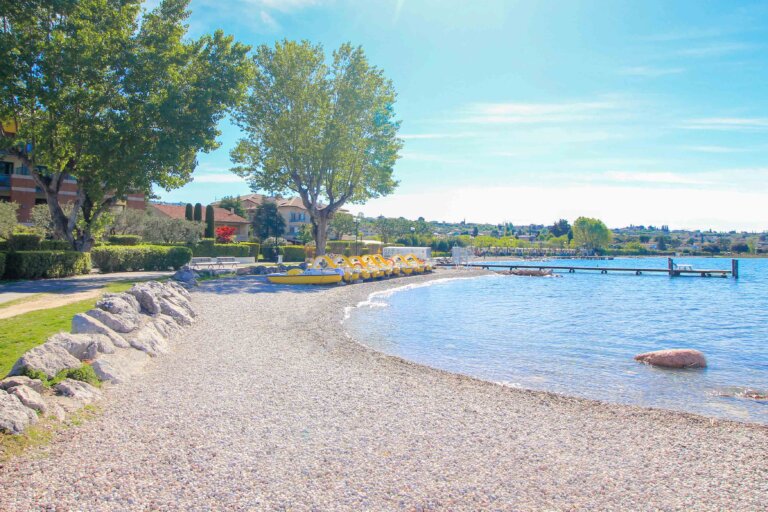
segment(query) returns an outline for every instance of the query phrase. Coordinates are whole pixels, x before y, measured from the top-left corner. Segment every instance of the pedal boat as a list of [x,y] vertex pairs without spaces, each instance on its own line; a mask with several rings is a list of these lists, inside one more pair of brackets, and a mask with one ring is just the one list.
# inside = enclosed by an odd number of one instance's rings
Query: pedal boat
[[343,278],[345,282],[351,283],[362,279],[362,270],[359,266],[355,266],[348,258],[342,255],[335,255],[332,264],[343,271]]
[[425,261],[420,259],[411,253],[405,256],[404,259],[415,268],[415,271],[419,273],[423,273],[427,271],[427,267]]
[[373,265],[382,271],[385,277],[391,276],[393,272],[393,266],[389,264],[379,255],[367,255],[362,257],[363,261],[365,261],[369,266]]
[[412,274],[414,272],[414,268],[409,262],[404,259],[402,255],[393,255],[392,259],[395,265],[399,270],[399,272],[407,276]]
[[357,256],[353,256],[349,258],[355,265],[359,265],[370,274],[370,278],[377,279],[383,278],[384,274],[383,270],[378,268],[378,266],[370,264],[361,257]]
[[308,285],[323,285],[340,283],[343,278],[343,274],[340,269],[308,269],[304,271],[297,269],[293,269],[283,273],[279,273],[269,274],[266,276],[269,282],[275,284]]

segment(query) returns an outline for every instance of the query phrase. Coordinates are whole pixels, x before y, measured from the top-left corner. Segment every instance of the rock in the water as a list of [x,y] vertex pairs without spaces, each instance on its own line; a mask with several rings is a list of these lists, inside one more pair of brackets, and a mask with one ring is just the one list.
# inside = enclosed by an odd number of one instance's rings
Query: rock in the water
[[85,382],[67,378],[63,381],[54,387],[55,391],[62,396],[69,397],[87,404],[102,397],[101,392],[93,386]]
[[703,354],[699,351],[692,349],[669,349],[667,350],[662,350],[645,353],[635,356],[634,360],[650,365],[669,368],[703,368],[707,366],[706,360]]
[[96,303],[96,307],[115,315],[136,314],[140,312],[140,305],[134,296],[124,292],[122,293],[108,293],[103,295],[100,300]]
[[49,338],[48,343],[59,345],[66,350],[73,356],[81,360],[93,360],[100,354],[105,353],[107,354],[115,352],[115,346],[108,336],[101,334],[93,333],[85,334],[58,333]]
[[47,343],[33,348],[27,352],[17,361],[9,374],[11,376],[22,375],[25,368],[41,371],[49,378],[53,378],[56,374],[62,370],[75,368],[79,368],[82,364],[80,360],[71,355],[69,352],[59,345],[51,343]]
[[43,381],[36,379],[32,379],[26,376],[18,376],[8,377],[0,381],[0,389],[7,390],[15,386],[19,386],[21,385],[29,387],[40,393],[42,393],[44,389]]
[[83,314],[77,314],[72,318],[71,331],[75,334],[101,334],[107,336],[116,347],[123,348],[129,347],[129,345],[123,337],[105,324],[93,317]]
[[49,410],[46,403],[42,396],[37,391],[27,386],[21,385],[13,387],[8,390],[8,393],[17,397],[24,406],[44,414]]
[[138,374],[150,358],[146,353],[138,350],[120,350],[114,354],[106,355],[95,361],[92,366],[97,376],[103,381],[115,383],[121,383]]
[[0,432],[11,434],[18,434],[22,432],[29,426],[37,421],[37,414],[31,409],[27,407],[14,395],[8,394],[5,390],[0,390]]
[[99,308],[95,308],[85,312],[86,315],[94,318],[113,330],[118,333],[126,333],[131,331],[138,327],[140,320],[140,316],[138,312],[126,312],[118,314],[114,314]]

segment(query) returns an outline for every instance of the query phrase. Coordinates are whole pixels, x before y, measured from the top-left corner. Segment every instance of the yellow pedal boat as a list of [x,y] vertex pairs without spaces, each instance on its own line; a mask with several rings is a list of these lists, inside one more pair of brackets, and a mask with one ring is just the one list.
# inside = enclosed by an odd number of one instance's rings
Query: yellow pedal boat
[[268,274],[266,277],[270,283],[277,284],[290,284],[294,285],[303,284],[320,285],[341,283],[344,274],[338,269],[310,269],[303,271],[297,269],[293,269],[283,273]]

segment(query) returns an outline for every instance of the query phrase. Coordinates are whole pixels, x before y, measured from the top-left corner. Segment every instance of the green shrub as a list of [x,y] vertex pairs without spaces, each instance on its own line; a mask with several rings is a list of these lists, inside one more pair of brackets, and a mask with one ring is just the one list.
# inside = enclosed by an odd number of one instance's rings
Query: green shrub
[[39,234],[33,233],[13,233],[8,241],[10,251],[35,251],[40,249],[40,243],[42,238]]
[[215,238],[205,238],[201,239],[198,245],[202,247],[209,249],[207,250],[212,250],[214,245],[216,242]]
[[253,256],[254,258],[258,256],[260,252],[260,250],[261,244],[257,242],[241,242],[240,245],[248,246],[249,248],[249,252],[248,256]]
[[133,246],[137,245],[142,241],[142,237],[138,235],[112,235],[107,238],[108,242],[113,245],[128,246]]
[[9,279],[23,279],[56,278],[90,273],[91,268],[90,254],[72,251],[19,251],[7,253],[5,277]]
[[186,247],[173,246],[139,245],[137,246],[105,246],[92,249],[91,254],[94,264],[103,273],[146,270],[166,270],[170,268],[177,269],[189,262],[192,256],[192,250]]
[[0,253],[0,279],[2,278],[5,272],[6,254],[1,252]]
[[[88,383],[96,387],[101,387],[101,381],[96,374],[92,366],[84,363],[81,367],[72,369],[66,369],[61,371],[52,379],[47,384],[49,386],[53,386],[68,378]],[[42,381],[46,383],[46,378]]]
[[39,250],[50,251],[71,251],[72,247],[70,243],[64,240],[42,240],[40,243]]
[[289,262],[303,262],[306,258],[306,252],[304,246],[282,246],[278,249],[283,256],[284,261]]
[[202,243],[195,246],[192,251],[195,257],[214,257],[221,256],[244,257],[250,256],[253,248],[250,244],[202,244]]

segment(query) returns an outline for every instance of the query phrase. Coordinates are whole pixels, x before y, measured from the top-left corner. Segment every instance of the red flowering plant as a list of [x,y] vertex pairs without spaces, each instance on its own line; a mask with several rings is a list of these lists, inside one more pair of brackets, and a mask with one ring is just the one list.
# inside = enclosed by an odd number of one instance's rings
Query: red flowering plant
[[215,231],[217,243],[226,244],[233,243],[234,237],[236,232],[236,228],[229,226],[221,226],[217,227]]

